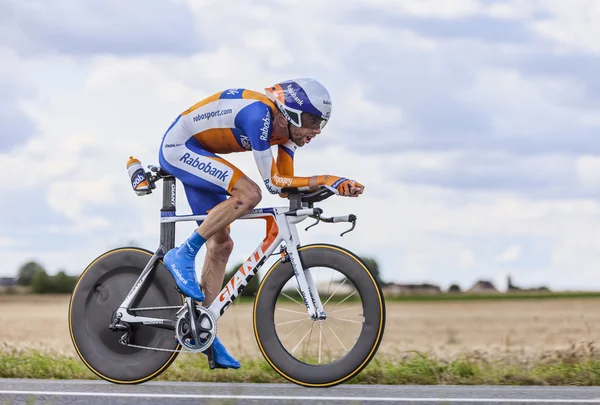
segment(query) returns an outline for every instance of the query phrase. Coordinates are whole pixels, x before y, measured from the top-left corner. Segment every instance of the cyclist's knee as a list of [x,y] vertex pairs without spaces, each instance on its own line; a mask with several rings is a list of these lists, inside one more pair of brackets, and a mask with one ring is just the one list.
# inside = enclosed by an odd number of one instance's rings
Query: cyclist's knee
[[260,202],[262,198],[262,194],[260,188],[256,185],[255,184],[256,187],[248,193],[246,197],[248,201],[248,205],[249,209],[252,209],[256,207]]
[[231,192],[232,196],[236,199],[236,208],[238,208],[245,212],[255,208],[260,202],[262,198],[262,194],[259,186],[248,178],[245,177],[238,180]]

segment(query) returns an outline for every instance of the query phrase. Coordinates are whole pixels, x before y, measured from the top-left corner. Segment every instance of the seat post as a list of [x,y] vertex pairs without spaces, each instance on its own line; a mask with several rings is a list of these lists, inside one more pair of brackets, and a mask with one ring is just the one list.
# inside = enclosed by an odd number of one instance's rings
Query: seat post
[[[172,217],[176,215],[176,179],[172,176],[163,177],[163,205],[161,209],[161,217]],[[164,247],[167,251],[174,248],[175,240],[175,222],[160,223],[160,246]]]

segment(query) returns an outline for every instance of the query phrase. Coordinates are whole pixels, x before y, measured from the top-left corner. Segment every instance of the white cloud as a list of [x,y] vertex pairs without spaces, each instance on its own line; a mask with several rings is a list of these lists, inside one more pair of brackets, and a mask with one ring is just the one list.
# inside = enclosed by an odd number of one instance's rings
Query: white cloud
[[457,18],[471,16],[481,12],[483,8],[480,2],[476,0],[407,0],[403,1],[385,0],[374,0],[370,3],[382,8],[408,15],[422,17],[433,17],[447,19]]
[[543,2],[528,0],[508,0],[500,2],[494,2],[488,5],[487,13],[491,16],[506,19],[524,19],[531,16],[534,12],[538,10]]
[[596,53],[600,53],[600,27],[597,22],[600,18],[600,3],[594,0],[571,0],[567,2],[559,0],[546,0],[541,3],[546,12],[551,13],[551,17],[545,19],[534,23],[534,28],[540,36],[553,40],[564,46],[564,50],[581,50]]
[[584,90],[584,85],[572,80],[551,78],[539,78],[525,77],[514,69],[483,69],[477,73],[472,87],[464,95],[464,99],[477,104],[489,114],[498,133],[507,135],[522,134],[526,137],[530,134],[537,135],[545,133],[566,133],[573,132],[574,126],[579,129],[597,128],[600,124],[600,117],[596,108],[583,106],[578,102],[581,98]]
[[584,155],[578,157],[575,163],[577,173],[579,182],[587,189],[596,190],[600,189],[600,156]]
[[131,54],[154,53],[188,53],[201,46],[202,42],[195,32],[192,19],[184,2],[176,0],[172,1],[162,1],[149,6],[144,0],[131,0],[126,3],[113,0],[90,0],[84,3],[75,3],[63,0],[33,0],[26,2],[11,0],[5,0],[0,6],[0,44],[14,48],[20,54],[29,56],[48,55],[59,53],[69,54],[78,57],[99,53]]
[[494,258],[493,260],[499,263],[507,263],[512,262],[519,258],[522,249],[520,246],[516,245],[511,245],[505,250]]
[[[313,76],[327,84],[335,102],[333,121],[313,144],[296,152],[298,175],[333,174],[354,178],[367,186],[365,195],[358,199],[333,198],[321,204],[328,214],[356,213],[359,219],[355,232],[339,237],[346,224],[322,225],[300,234],[304,243],[331,242],[379,259],[384,279],[402,281],[460,282],[465,288],[481,277],[501,281],[509,265],[516,282],[523,278],[562,285],[591,286],[597,278],[595,267],[600,255],[600,207],[597,202],[568,194],[547,196],[535,191],[525,197],[516,190],[518,180],[501,190],[460,188],[471,173],[503,173],[513,167],[515,177],[550,179],[574,172],[574,185],[594,190],[600,165],[594,155],[577,156],[541,153],[538,149],[518,155],[496,150],[488,140],[493,136],[536,136],[596,129],[600,122],[594,105],[580,104],[590,87],[576,79],[532,77],[505,62],[518,55],[541,52],[528,42],[509,49],[504,45],[473,45],[473,41],[426,38],[404,27],[345,19],[343,14],[364,7],[405,18],[466,19],[483,15],[532,23],[530,18],[543,7],[518,1],[490,4],[473,1],[378,1],[366,3],[306,1],[259,5],[252,1],[241,1],[226,10],[219,1],[187,1],[194,23],[185,28],[202,40],[202,46],[166,51],[164,46],[136,53],[136,41],[119,48],[104,40],[91,50],[79,50],[73,43],[60,43],[52,50],[64,56],[54,57],[33,48],[0,51],[0,70],[17,83],[20,95],[39,87],[35,100],[20,101],[23,110],[36,125],[36,136],[22,142],[9,153],[0,153],[0,172],[18,174],[18,181],[1,183],[0,192],[11,194],[16,202],[15,218],[33,208],[43,213],[24,228],[6,220],[0,228],[0,247],[7,275],[27,258],[37,258],[51,269],[66,267],[75,274],[101,252],[133,239],[149,249],[157,248],[160,188],[151,196],[139,198],[130,190],[124,166],[128,156],[134,153],[145,165],[155,163],[161,136],[175,116],[205,96],[229,87],[262,88],[288,77]],[[419,134],[410,130],[419,124],[440,121],[441,113],[468,124],[471,117],[489,116],[493,129],[480,126],[476,151],[470,138],[450,149],[444,146],[454,131],[443,122]],[[243,259],[255,248],[264,231],[264,224],[246,220],[231,227],[236,246],[231,260]],[[401,173],[453,173],[456,184],[409,182]],[[161,16],[147,3],[148,24],[137,25],[136,38],[153,38],[161,33],[153,19]],[[251,154],[234,154],[226,157],[256,181],[261,182]],[[83,3],[74,12],[82,18],[64,26],[74,34],[84,29],[94,21]],[[180,224],[176,235],[179,243],[192,232],[195,224]],[[262,205],[283,205],[286,201],[264,192]],[[106,29],[94,23],[86,40],[104,33]],[[189,212],[180,184],[178,211]],[[362,136],[364,147],[353,149],[351,136]],[[430,139],[426,148],[400,142]],[[457,117],[456,103],[474,108]],[[581,12],[560,22],[583,19]],[[531,259],[529,244],[535,248],[539,257]],[[47,246],[66,237],[69,242]],[[584,49],[595,49],[585,41]]]
[[17,57],[15,50],[3,47],[0,42],[0,122],[2,126],[0,128],[0,153],[21,144],[32,137],[34,131],[33,124],[23,112],[22,103],[35,95],[35,87],[26,75],[23,62]]
[[0,247],[10,247],[12,244],[12,240],[8,237],[0,237]]

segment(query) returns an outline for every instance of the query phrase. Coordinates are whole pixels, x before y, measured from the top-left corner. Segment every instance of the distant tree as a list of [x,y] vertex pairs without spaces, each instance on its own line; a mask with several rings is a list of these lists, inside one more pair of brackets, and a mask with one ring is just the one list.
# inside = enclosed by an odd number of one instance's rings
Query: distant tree
[[51,284],[50,278],[45,271],[45,270],[41,269],[43,270],[36,272],[31,282],[32,292],[38,294],[47,293],[50,288]]
[[34,278],[37,273],[41,272],[45,273],[45,269],[41,265],[34,261],[30,261],[21,266],[18,271],[16,283],[23,286],[27,286],[31,285]]
[[374,278],[381,284],[382,281],[380,277],[379,267],[377,262],[374,258],[364,256],[366,257],[361,257],[361,259],[370,271]]
[[[258,291],[259,283],[259,276],[255,275],[250,281],[247,286],[243,290],[240,296],[249,297],[254,297]],[[222,288],[228,282],[239,269],[243,263],[238,263],[233,266],[226,272],[223,283]]]
[[512,278],[509,274],[507,277],[507,291],[511,291],[520,290],[522,289],[513,284],[512,279]]
[[449,287],[448,292],[453,293],[457,293],[461,292],[461,290],[460,286],[456,284],[453,284]]
[[60,294],[69,294],[73,292],[77,279],[76,277],[70,276],[66,274],[62,269],[55,276],[51,277],[50,290],[48,292]]

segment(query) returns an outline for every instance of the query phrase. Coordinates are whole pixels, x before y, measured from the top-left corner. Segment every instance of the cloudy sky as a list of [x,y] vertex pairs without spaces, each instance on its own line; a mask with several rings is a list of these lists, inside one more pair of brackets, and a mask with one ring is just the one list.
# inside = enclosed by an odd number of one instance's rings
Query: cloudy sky
[[[327,86],[334,102],[332,120],[319,138],[296,153],[296,170],[299,175],[332,174],[353,178],[367,186],[361,199],[330,199],[321,206],[330,214],[355,213],[359,218],[356,231],[339,238],[344,225],[322,225],[300,234],[304,243],[325,242],[340,244],[360,254],[377,258],[385,281],[436,283],[446,289],[452,282],[468,288],[478,279],[489,279],[504,289],[508,273],[521,286],[547,285],[555,289],[600,289],[600,23],[600,2],[593,0],[371,0],[235,1],[235,5],[215,0],[127,0],[1,0],[0,7],[0,233],[1,276],[12,276],[25,261],[36,259],[52,274],[61,269],[77,275],[101,252],[133,241],[153,251],[157,246],[160,193],[138,198],[130,189],[125,164],[132,153],[145,165],[156,164],[161,135],[178,114],[204,97],[230,87],[257,89],[294,77],[315,77]],[[243,260],[258,244],[265,225],[246,221],[232,226],[236,246],[230,262]],[[227,156],[252,179],[261,180],[250,153]],[[178,244],[192,232],[192,223],[178,224]],[[264,191],[262,206],[279,205],[284,201]],[[181,191],[177,211],[188,214],[189,208]]]

